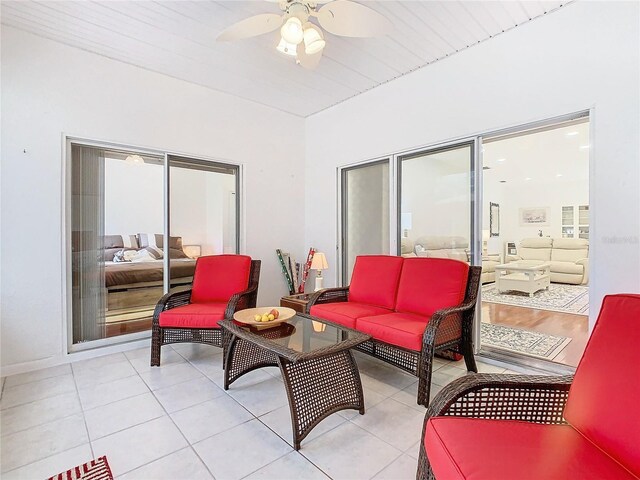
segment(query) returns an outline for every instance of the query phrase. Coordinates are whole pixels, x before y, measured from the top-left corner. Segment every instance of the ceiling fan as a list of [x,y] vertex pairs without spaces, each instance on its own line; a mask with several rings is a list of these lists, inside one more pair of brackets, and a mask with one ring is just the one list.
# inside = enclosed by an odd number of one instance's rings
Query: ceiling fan
[[[315,1],[305,0],[279,0],[279,7],[285,13],[281,14],[264,13],[247,18],[230,26],[218,35],[217,41],[223,42],[248,38],[268,33],[280,29],[280,40],[276,48],[282,53],[296,58],[296,62],[306,68],[313,69],[318,65],[326,43],[322,29],[335,35],[351,37],[372,37],[387,34],[392,26],[388,19],[373,9],[349,0],[336,0],[326,3],[322,0]],[[316,17],[320,27],[309,20]],[[320,3],[326,4],[318,9]]]

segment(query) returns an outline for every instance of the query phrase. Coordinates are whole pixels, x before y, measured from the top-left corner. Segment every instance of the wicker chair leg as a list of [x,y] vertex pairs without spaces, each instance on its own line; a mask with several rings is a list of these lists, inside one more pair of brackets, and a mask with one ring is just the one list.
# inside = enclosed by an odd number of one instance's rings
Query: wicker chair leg
[[431,469],[425,450],[423,441],[419,446],[419,453],[418,466],[416,476],[416,480],[434,480],[435,478]]
[[161,330],[159,326],[155,325],[152,328],[152,333],[151,356],[151,366],[160,366],[161,354]]
[[461,352],[464,357],[466,366],[468,371],[477,373],[478,372],[474,354],[473,349],[473,344],[472,337],[471,326],[468,328],[464,328],[462,333],[462,337],[460,347]]
[[419,376],[417,399],[417,403],[426,407],[428,407],[430,399],[430,390],[433,366],[434,350],[432,345],[423,347],[423,350],[418,361],[418,378]]

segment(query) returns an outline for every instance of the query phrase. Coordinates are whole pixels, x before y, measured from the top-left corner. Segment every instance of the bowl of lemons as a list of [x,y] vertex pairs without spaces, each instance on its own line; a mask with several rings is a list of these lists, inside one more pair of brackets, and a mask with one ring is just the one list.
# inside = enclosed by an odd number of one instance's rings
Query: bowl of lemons
[[265,325],[282,323],[296,315],[295,310],[285,307],[258,307],[238,311],[234,313],[234,320],[249,325]]

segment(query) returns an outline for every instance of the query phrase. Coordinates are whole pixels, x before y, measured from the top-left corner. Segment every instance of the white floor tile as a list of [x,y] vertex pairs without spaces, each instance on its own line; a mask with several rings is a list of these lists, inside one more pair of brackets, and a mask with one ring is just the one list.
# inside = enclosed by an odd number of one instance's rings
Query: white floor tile
[[179,363],[177,364],[170,364],[165,366],[153,367],[150,371],[140,373],[140,376],[152,390],[156,390],[188,381],[202,376],[202,373],[200,372],[191,365],[187,363]]
[[476,362],[479,374],[480,373],[504,373],[506,369],[503,367],[481,362]]
[[65,364],[16,375],[6,377],[5,384],[5,388],[11,387],[28,383],[71,373],[71,366],[68,364]]
[[75,392],[76,388],[73,378],[71,373],[11,387],[5,387],[1,403],[1,408],[4,409],[34,401],[59,395],[64,393]]
[[288,400],[286,394],[284,384],[280,381],[265,373],[267,379],[257,383],[242,383],[242,381],[254,372],[252,372],[231,385],[227,392],[231,396],[254,415],[259,416],[274,410],[288,404]]
[[70,392],[61,395],[32,402],[3,410],[0,411],[0,431],[3,436],[10,434],[75,414],[81,413],[81,406],[76,392]]
[[137,373],[129,361],[125,356],[124,361],[112,362],[106,364],[89,367],[85,367],[78,370],[73,364],[75,381],[79,389],[110,382],[116,380],[134,375]]
[[84,420],[81,413],[12,434],[0,437],[0,448],[2,461],[1,468],[2,472],[15,469],[83,444],[88,443],[88,439]]
[[84,388],[79,386],[78,391],[83,408],[87,410],[127,398],[149,392],[150,390],[141,378],[137,375],[127,377],[98,385],[88,385]]
[[417,460],[419,457],[419,453],[421,446],[421,440],[417,442],[405,451],[405,455],[406,454]]
[[199,480],[213,480],[213,478],[208,470],[192,449],[188,447],[147,464],[120,476],[118,480],[176,480],[180,479]]
[[155,396],[166,410],[169,413],[177,411],[215,398],[224,395],[224,391],[216,385],[209,379],[205,377],[199,377],[199,378],[168,387],[159,389],[154,391]]
[[196,360],[207,359],[211,359],[218,356],[221,357],[223,351],[222,348],[209,345],[199,344],[191,344],[185,343],[183,344],[176,344],[172,345],[173,350],[179,354],[188,361],[192,362]]
[[326,480],[329,478],[298,452],[292,452],[265,466],[245,478],[247,480],[298,480],[302,479],[307,480]]
[[365,415],[356,417],[350,421],[375,435],[398,449],[403,451],[419,440],[422,432],[422,428],[424,413],[415,410],[393,399],[387,399],[368,411]]
[[379,472],[403,453],[365,430],[350,422],[346,422],[314,440],[302,446],[300,452],[314,464],[334,480],[346,480],[369,479]]
[[90,439],[94,440],[165,415],[165,411],[152,394],[150,392],[138,396],[132,397],[90,410],[85,411],[85,417]]
[[84,360],[77,361],[72,363],[72,368],[75,373],[82,373],[89,370],[94,370],[109,364],[122,362],[127,360],[127,357],[122,353],[115,353],[113,354],[105,355]]
[[216,435],[194,445],[195,450],[216,478],[221,479],[240,479],[281,457],[291,451],[291,447],[274,434],[270,430],[257,420],[253,420]]
[[58,453],[25,466],[10,471],[2,474],[2,480],[19,480],[44,479],[63,472],[92,460],[92,454],[90,444],[86,444]]
[[453,366],[445,366],[432,373],[432,383],[441,386],[445,386],[449,383],[456,379],[461,377],[467,374],[467,371]]
[[388,397],[416,382],[417,378],[401,371],[394,367],[387,365],[378,365],[373,369],[368,369],[361,372],[361,378],[363,387],[376,391],[376,392]]
[[[412,385],[402,390],[390,397],[395,400],[402,403],[423,414],[426,412],[426,408],[418,403],[417,402],[418,381]],[[431,386],[432,392],[437,385],[433,384]]]
[[[291,414],[288,404],[264,415],[258,419],[266,425],[288,443],[293,446],[293,435],[291,421]],[[336,413],[326,418],[313,428],[309,434],[302,442],[303,445],[326,432],[347,421],[347,420]]]
[[[364,390],[365,408],[365,416],[369,410],[387,398],[386,396],[379,393],[373,390],[365,388]],[[360,416],[359,412],[356,410],[342,410],[338,412],[337,411],[337,415],[349,420],[354,418]]]
[[373,478],[376,480],[397,480],[404,479],[411,480],[416,477],[417,467],[417,459],[411,457],[405,454],[398,458]]
[[115,477],[165,456],[178,450],[185,448],[188,444],[177,428],[169,418],[165,416],[96,440],[91,442],[96,458],[106,454],[113,473]]
[[[150,348],[143,348],[145,355],[141,355],[133,358],[129,357],[129,361],[138,373],[147,372],[154,368],[159,368],[157,367],[152,367],[150,363]],[[166,348],[168,349],[163,350],[161,358],[161,366],[164,366],[181,363],[186,363],[185,359],[172,349]],[[138,353],[138,350],[133,351]]]
[[248,421],[254,418],[252,414],[230,397],[225,394],[217,398],[171,414],[172,418],[189,442],[192,444]]

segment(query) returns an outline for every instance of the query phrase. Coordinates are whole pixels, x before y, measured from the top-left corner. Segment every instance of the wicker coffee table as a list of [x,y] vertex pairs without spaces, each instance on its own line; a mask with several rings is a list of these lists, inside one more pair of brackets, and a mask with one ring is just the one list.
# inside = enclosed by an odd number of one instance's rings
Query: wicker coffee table
[[350,349],[370,339],[368,335],[300,313],[283,323],[275,326],[249,326],[240,324],[232,320],[225,320],[218,322],[223,329],[224,367],[224,387],[226,391],[232,383],[243,375],[255,369],[270,366],[278,366],[282,373],[291,413],[294,449],[298,450],[301,442],[319,422],[331,414],[344,409],[355,409],[364,415],[364,398],[358,367]]

